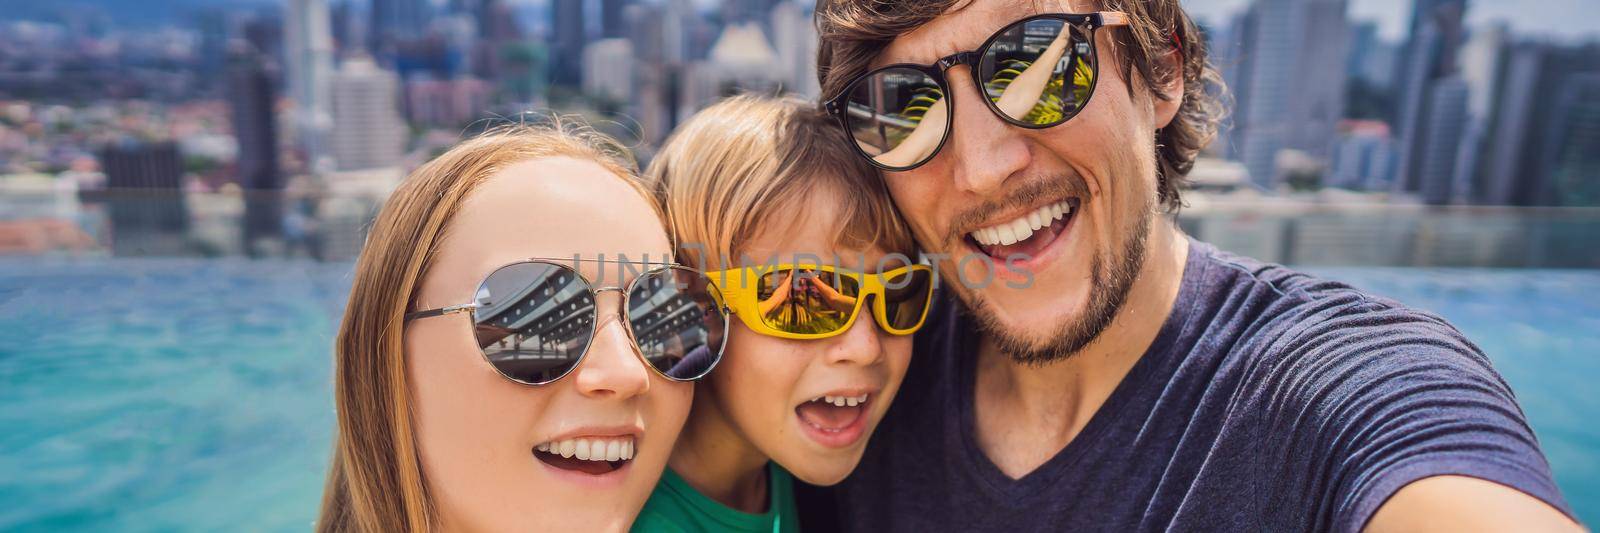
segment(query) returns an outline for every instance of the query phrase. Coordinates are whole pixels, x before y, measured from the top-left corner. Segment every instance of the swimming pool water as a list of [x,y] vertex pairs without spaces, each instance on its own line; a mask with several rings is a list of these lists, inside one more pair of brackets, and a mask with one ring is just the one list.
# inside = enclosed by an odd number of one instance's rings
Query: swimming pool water
[[[0,259],[0,429],[0,530],[307,530],[316,516],[334,420],[330,397],[330,354],[338,317],[348,290],[350,265],[268,261],[177,259]],[[1514,388],[1549,457],[1567,498],[1590,525],[1600,521],[1600,393],[1590,382],[1600,374],[1600,272],[1385,269],[1317,269],[1317,273],[1445,315],[1482,346]]]

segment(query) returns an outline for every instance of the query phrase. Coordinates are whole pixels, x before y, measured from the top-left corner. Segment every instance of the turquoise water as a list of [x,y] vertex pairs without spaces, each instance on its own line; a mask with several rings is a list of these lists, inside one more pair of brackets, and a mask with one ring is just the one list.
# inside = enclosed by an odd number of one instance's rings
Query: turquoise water
[[[0,429],[0,530],[307,530],[316,514],[333,421],[329,387],[329,359],[337,318],[348,288],[350,265],[222,260],[83,260],[0,259]],[[1317,272],[1445,315],[1481,345],[1512,384],[1553,465],[1566,495],[1587,523],[1600,523],[1600,414],[1600,391],[1590,384],[1600,373],[1600,272],[1379,269],[1321,269]]]

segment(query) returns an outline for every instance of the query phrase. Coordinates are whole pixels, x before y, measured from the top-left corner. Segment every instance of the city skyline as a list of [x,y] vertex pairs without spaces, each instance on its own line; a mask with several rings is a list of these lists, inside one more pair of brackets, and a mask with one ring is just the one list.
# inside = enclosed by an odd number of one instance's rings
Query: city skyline
[[[1481,1],[1470,2],[1466,25],[1470,28],[1483,27],[1505,22],[1514,33],[1530,36],[1545,36],[1565,40],[1587,40],[1600,39],[1600,28],[1593,24],[1595,6],[1591,0],[1540,0],[1533,9],[1528,5],[1536,2],[1487,2]],[[1389,42],[1398,42],[1404,39],[1411,15],[1411,2],[1390,0],[1350,0],[1348,15],[1352,21],[1372,21],[1378,24],[1380,35]],[[1222,24],[1248,7],[1254,0],[1183,0],[1182,4],[1196,18],[1209,25]]]
[[[116,134],[179,142],[189,182],[198,177],[208,191],[229,182],[250,189],[283,189],[309,175],[314,183],[344,171],[386,168],[398,176],[484,119],[541,110],[577,113],[612,124],[645,162],[676,125],[723,96],[745,91],[817,96],[810,3],[790,0],[301,0],[267,1],[231,0],[194,8],[163,32],[134,31],[101,11],[59,7],[57,22],[9,25],[11,36],[0,36],[0,99],[12,99],[18,127],[42,119],[62,131],[62,113],[112,103],[123,116],[115,128],[86,128],[88,137],[62,138],[17,129],[38,146],[9,153],[0,145],[0,168],[96,171],[81,162]],[[1569,59],[1592,51],[1502,25],[1471,26],[1502,5],[1462,0],[1416,0],[1395,5],[1427,16],[1407,16],[1401,39],[1387,40],[1394,17],[1363,18],[1376,5],[1370,0],[1195,0],[1184,4],[1206,21],[1205,36],[1235,100],[1231,121],[1206,155],[1239,162],[1244,176],[1241,182],[1269,195],[1336,187],[1433,204],[1559,205],[1588,198],[1590,160],[1581,144],[1590,138],[1593,65]],[[204,111],[179,126],[165,126],[169,110],[190,102],[220,101],[232,112]],[[249,50],[259,74],[240,70],[240,48]],[[382,135],[354,135],[359,130],[387,124]],[[167,0],[157,5],[175,9],[190,0]],[[234,140],[223,150],[208,140]]]

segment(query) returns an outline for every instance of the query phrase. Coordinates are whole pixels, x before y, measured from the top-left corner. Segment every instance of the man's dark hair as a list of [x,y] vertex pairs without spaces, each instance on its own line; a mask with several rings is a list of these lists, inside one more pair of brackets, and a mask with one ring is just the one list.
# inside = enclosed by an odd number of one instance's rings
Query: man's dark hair
[[[1131,93],[1136,87],[1134,71],[1155,98],[1167,98],[1154,87],[1166,86],[1180,73],[1185,85],[1182,105],[1173,121],[1157,133],[1157,157],[1161,176],[1159,193],[1164,206],[1171,212],[1181,205],[1180,192],[1201,149],[1215,137],[1226,109],[1219,96],[1224,92],[1221,76],[1208,59],[1204,37],[1177,0],[1101,0],[1101,9],[1126,13],[1129,26],[1111,28],[1115,51]],[[915,29],[949,11],[966,8],[972,0],[823,0],[815,13],[820,45],[816,64],[824,102],[843,92],[853,79],[865,72],[872,61],[894,38]],[[1182,52],[1182,72],[1175,72],[1168,63],[1151,60],[1176,48]]]

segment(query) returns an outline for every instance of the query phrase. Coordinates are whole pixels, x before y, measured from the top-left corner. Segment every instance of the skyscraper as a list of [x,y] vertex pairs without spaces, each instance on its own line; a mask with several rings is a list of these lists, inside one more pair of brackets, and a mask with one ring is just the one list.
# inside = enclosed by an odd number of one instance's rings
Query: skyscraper
[[1430,106],[1426,115],[1424,126],[1431,134],[1421,146],[1421,152],[1413,155],[1415,177],[1424,201],[1433,205],[1448,204],[1464,191],[1455,190],[1456,165],[1460,154],[1462,132],[1468,120],[1466,113],[1468,105],[1469,88],[1466,82],[1457,76],[1439,80],[1432,84],[1432,92],[1427,100]]
[[[724,25],[730,25],[753,22],[763,26],[767,24],[769,14],[773,7],[785,1],[783,0],[723,0],[721,4],[722,10],[722,21]],[[764,28],[765,31],[772,28]]]
[[1347,40],[1350,34],[1345,13],[1345,0],[1257,0],[1241,25],[1248,32],[1241,36],[1242,51],[1230,76],[1245,98],[1238,106],[1237,117],[1239,152],[1255,183],[1261,187],[1275,187],[1283,182],[1277,163],[1284,150],[1295,150],[1325,164],[1330,160],[1336,139],[1338,121],[1343,118]]
[[455,128],[489,116],[490,97],[494,89],[490,83],[476,78],[464,77],[441,80],[419,77],[405,80],[404,87],[406,114],[412,123],[436,127]]
[[149,253],[178,252],[182,247],[182,234],[188,230],[188,213],[181,187],[183,169],[179,153],[174,142],[140,142],[129,138],[103,146],[99,153],[99,162],[106,175],[107,186],[112,192],[107,198],[113,235],[112,246],[114,255],[143,255]]
[[406,125],[397,114],[398,80],[393,73],[379,69],[370,59],[361,57],[346,60],[333,78],[333,103],[334,128],[332,138],[333,154],[339,170],[350,170],[396,166],[400,161],[408,133]]
[[601,0],[601,24],[602,38],[627,38],[628,24],[626,17],[627,7],[635,3],[634,0]]
[[812,14],[795,2],[782,2],[772,8],[770,15],[773,40],[778,62],[784,73],[782,79],[785,91],[802,95],[809,98],[816,98],[820,93],[816,70],[817,35],[815,27],[812,23]]
[[1557,108],[1563,111],[1553,126],[1553,133],[1547,157],[1552,166],[1550,170],[1550,184],[1553,191],[1553,203],[1558,205],[1600,207],[1600,73],[1589,73],[1574,76],[1565,81],[1557,97]]
[[276,95],[274,70],[265,58],[246,45],[231,51],[228,72],[228,100],[234,135],[239,147],[237,162],[237,183],[244,189],[278,189],[283,186],[277,155],[277,130],[274,112]]
[[[1563,200],[1558,197],[1557,175],[1563,164],[1562,159],[1569,145],[1581,153],[1600,153],[1600,146],[1572,144],[1568,140],[1587,138],[1581,133],[1569,137],[1568,132],[1583,131],[1588,103],[1585,80],[1600,73],[1600,44],[1570,46],[1522,40],[1509,47],[1491,128],[1482,159],[1485,174],[1478,178],[1485,188],[1484,201],[1494,204],[1519,205],[1557,205]],[[1562,98],[1569,93],[1577,96]]]
[[588,40],[585,28],[584,6],[582,0],[553,0],[551,4],[552,8],[551,71],[550,80],[553,85],[577,87],[582,83],[582,54]]
[[1411,31],[1397,75],[1399,101],[1396,111],[1395,124],[1400,141],[1400,165],[1397,171],[1395,185],[1398,192],[1418,192],[1422,186],[1422,156],[1428,145],[1447,142],[1430,136],[1456,136],[1453,142],[1460,143],[1460,132],[1428,130],[1430,112],[1434,107],[1429,98],[1435,93],[1434,84],[1456,74],[1458,53],[1464,38],[1463,21],[1466,9],[1466,0],[1415,0]]
[[282,210],[281,193],[285,181],[279,164],[278,133],[275,112],[277,89],[276,68],[267,57],[244,42],[236,41],[231,50],[227,76],[229,88],[227,92],[234,135],[238,145],[236,164],[236,182],[244,190],[245,210],[241,226],[245,250],[253,254],[259,239],[281,236]]
[[522,38],[522,31],[510,6],[504,0],[481,0],[475,12],[478,23],[479,41],[476,48],[473,63],[476,75],[482,78],[492,80],[500,78],[503,71],[502,54],[517,41]]
[[723,97],[742,92],[771,92],[782,84],[785,73],[776,59],[776,53],[768,43],[758,23],[751,22],[726,26],[714,45],[707,60],[694,63],[691,73],[684,82],[683,107],[691,112],[706,107]]
[[325,0],[288,0],[286,22],[288,38],[287,63],[287,80],[290,93],[296,104],[295,125],[308,167],[313,170],[322,170],[321,164],[325,157],[326,136],[332,124],[330,112],[330,77],[332,73],[333,46],[328,7]]
[[1458,55],[1459,75],[1468,90],[1465,125],[1461,133],[1461,144],[1453,187],[1455,200],[1464,203],[1486,203],[1490,194],[1487,184],[1488,171],[1486,154],[1491,150],[1491,133],[1495,125],[1495,110],[1501,103],[1501,95],[1505,84],[1508,33],[1504,25],[1481,28],[1473,32]]
[[420,37],[427,28],[432,13],[428,0],[371,0],[371,22],[368,28],[369,49],[375,57],[386,57],[393,52],[395,42]]
[[1378,24],[1374,22],[1365,22],[1353,26],[1347,67],[1348,75],[1353,79],[1358,79],[1375,88],[1387,89],[1392,87],[1399,52],[1395,45],[1385,41],[1378,32]]
[[583,87],[586,94],[603,97],[610,103],[625,104],[632,100],[634,86],[634,53],[631,42],[627,39],[615,38],[595,40],[585,48],[583,57],[584,61]]

